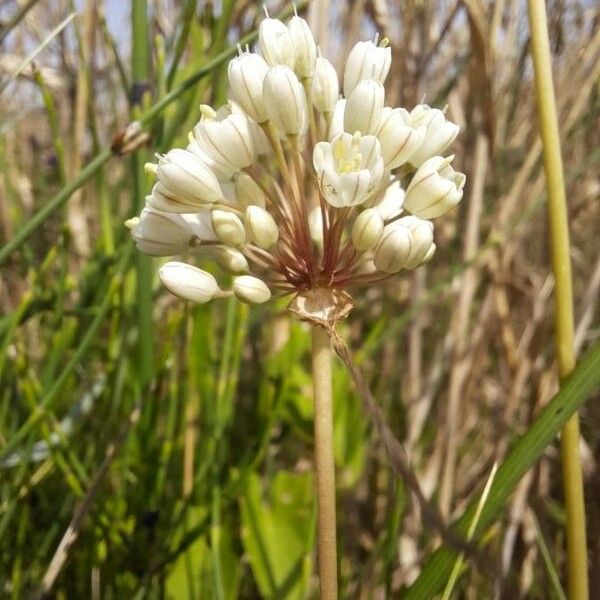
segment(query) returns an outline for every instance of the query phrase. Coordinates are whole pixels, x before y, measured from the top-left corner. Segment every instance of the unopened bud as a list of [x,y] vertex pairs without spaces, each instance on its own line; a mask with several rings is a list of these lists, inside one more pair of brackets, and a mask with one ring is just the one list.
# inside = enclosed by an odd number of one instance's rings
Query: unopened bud
[[344,94],[347,98],[361,81],[370,78],[375,80],[382,84],[384,83],[391,66],[391,49],[383,39],[381,45],[377,46],[373,41],[362,41],[357,43],[351,50],[347,58],[345,67],[343,84],[344,88]]
[[432,108],[427,105],[422,104],[416,106],[410,113],[410,123],[412,127],[426,126],[426,132],[423,142],[415,151],[410,158],[410,163],[416,167],[422,164],[428,159],[432,157],[441,155],[452,143],[456,138],[460,129],[458,125],[446,119],[444,112],[438,109]]
[[279,234],[279,230],[276,222],[272,216],[264,209],[258,206],[249,206],[246,208],[244,222],[249,238],[261,248],[266,249],[272,246],[278,240]]
[[409,113],[403,108],[392,109],[385,107],[383,111],[379,130],[377,136],[380,141],[382,155],[387,169],[394,169],[410,161],[411,157],[421,147],[427,131],[425,126],[412,127]]
[[260,279],[256,277],[247,275],[243,275],[235,278],[233,282],[233,290],[238,299],[246,303],[259,304],[266,302],[271,298],[271,293],[267,285]]
[[293,42],[295,53],[295,64],[294,69],[299,78],[308,78],[312,77],[315,67],[315,63],[317,56],[317,47],[311,30],[307,22],[302,18],[298,16],[293,16],[288,24],[288,29]]
[[182,262],[168,262],[159,269],[159,277],[164,286],[173,294],[183,299],[196,303],[204,303],[210,301],[219,291],[219,287],[215,279],[211,274],[193,266]]
[[263,82],[269,67],[261,55],[245,52],[231,60],[228,67],[228,77],[233,98],[245,110],[248,115],[258,123],[262,123],[268,119],[263,96]]
[[339,84],[336,71],[332,64],[326,59],[322,57],[317,57],[316,62],[315,69],[313,74],[311,96],[312,96],[312,102],[316,109],[322,113],[333,113],[339,98]]
[[351,232],[353,244],[360,251],[366,251],[376,246],[380,239],[384,228],[384,222],[378,210],[374,208],[370,208],[361,212],[356,219]]
[[371,134],[376,135],[378,131],[381,120],[384,104],[384,98],[385,92],[382,84],[372,79],[365,79],[358,84],[348,96],[344,112],[344,131],[351,133],[358,131],[364,135]]
[[215,175],[202,161],[191,152],[181,149],[173,149],[159,159],[157,174],[158,181],[149,200],[149,204],[158,209],[168,212],[188,213],[196,211],[198,208],[217,201],[222,197],[222,191]]
[[307,106],[305,93],[302,85],[293,71],[285,66],[275,66],[270,69],[265,78],[264,87],[264,95],[268,116],[272,123],[279,131],[289,135],[297,135],[305,132],[307,125]]
[[266,18],[260,23],[259,30],[259,47],[262,55],[266,61],[271,66],[284,65],[292,69],[295,67],[296,57],[296,53],[292,37],[287,27],[279,19]]
[[375,250],[374,259],[375,267],[379,270],[388,273],[395,273],[403,268],[410,254],[411,242],[411,237],[410,233],[406,228],[397,226],[395,222],[385,227],[381,238]]
[[407,188],[404,205],[405,209],[420,218],[427,219],[439,217],[459,203],[463,195],[463,189],[466,178],[464,174],[455,171],[450,164],[454,156],[446,158],[436,156],[427,160],[419,167]]
[[210,249],[210,255],[214,257],[214,258],[221,268],[230,273],[235,275],[248,272],[249,268],[248,262],[245,256],[237,249],[226,246],[218,246]]
[[229,246],[237,246],[245,241],[245,230],[242,221],[232,212],[221,210],[212,210],[212,224],[215,231],[220,240],[225,244]]
[[252,165],[256,157],[251,129],[251,125],[247,115],[242,112],[233,112],[229,106],[224,106],[214,116],[203,110],[203,116],[199,123],[195,126],[193,134],[201,149],[214,160],[237,169],[241,169]]

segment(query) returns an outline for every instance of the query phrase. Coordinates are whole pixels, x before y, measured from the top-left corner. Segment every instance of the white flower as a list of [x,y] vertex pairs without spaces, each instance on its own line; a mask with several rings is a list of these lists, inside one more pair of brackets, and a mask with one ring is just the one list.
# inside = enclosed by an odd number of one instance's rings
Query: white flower
[[146,254],[153,256],[170,256],[184,252],[190,248],[190,242],[193,235],[188,224],[179,214],[167,213],[146,206],[141,213],[131,230],[131,235],[135,242],[137,249]]
[[456,171],[450,166],[453,156],[445,158],[436,156],[427,160],[418,168],[407,189],[404,204],[405,209],[418,217],[427,219],[439,217],[459,203],[463,195],[463,189],[466,178],[464,174]]
[[256,156],[250,122],[247,116],[241,112],[233,112],[230,106],[224,106],[216,113],[207,105],[202,106],[203,117],[194,129],[194,136],[201,149],[215,161],[232,167],[235,171],[249,166],[254,163]]
[[212,225],[219,239],[226,245],[235,247],[244,242],[246,237],[244,225],[238,216],[231,212],[223,210],[212,210]]
[[295,63],[294,70],[301,79],[313,77],[317,55],[317,47],[311,30],[307,22],[302,18],[296,15],[292,17],[288,24],[288,29],[293,42],[295,53]]
[[261,248],[267,249],[273,245],[278,240],[279,234],[279,230],[276,222],[272,216],[264,209],[258,206],[248,206],[245,211],[244,220],[245,225],[248,236],[254,243]]
[[189,135],[189,142],[186,150],[192,153],[204,163],[215,175],[220,183],[229,182],[237,170],[236,168],[229,163],[225,164],[221,162],[216,161],[203,150],[195,138],[192,131]]
[[377,209],[384,221],[397,216],[401,213],[404,201],[405,193],[399,180],[395,180],[387,186],[383,192],[374,197],[369,203],[369,205]]
[[266,61],[271,66],[284,65],[294,70],[296,59],[296,53],[292,37],[287,27],[279,20],[270,18],[266,18],[261,23],[259,27],[259,47],[262,55]]
[[269,68],[268,64],[259,54],[244,52],[230,61],[228,68],[228,77],[233,99],[245,110],[248,115],[258,123],[262,123],[267,120],[267,114],[263,96],[263,87],[264,79]]
[[380,214],[376,208],[367,208],[358,215],[352,229],[351,235],[354,246],[360,251],[366,251],[376,246],[380,239],[384,228],[384,222]]
[[160,157],[157,167],[152,167],[156,172],[158,182],[153,190],[152,197],[148,203],[155,208],[169,212],[193,212],[199,208],[215,202],[222,198],[222,192],[219,182],[214,174],[199,158],[189,151],[181,149],[175,149]]
[[159,277],[164,286],[173,294],[183,299],[196,303],[204,303],[210,301],[220,290],[214,277],[209,273],[186,263],[178,262],[168,262],[159,269]]
[[316,206],[310,210],[308,221],[310,238],[318,247],[322,247],[324,242],[323,233],[323,218],[321,206]]
[[233,282],[233,290],[236,296],[242,301],[248,303],[258,304],[266,302],[271,298],[271,292],[267,285],[260,279],[256,277],[247,275],[243,275],[235,278]]
[[329,133],[328,137],[330,141],[334,138],[344,132],[344,117],[346,104],[347,102],[345,98],[340,98],[335,105],[329,129]]
[[346,207],[358,205],[366,201],[377,188],[381,181],[384,171],[383,161],[381,157],[379,141],[373,136],[351,135],[347,133],[342,133],[331,142],[319,142],[315,147],[313,155],[313,164],[318,176],[319,185],[324,198],[330,204],[335,207]]
[[362,80],[369,78],[374,79],[383,85],[391,66],[391,48],[387,46],[388,40],[384,39],[379,47],[373,41],[362,41],[357,43],[351,50],[347,58],[345,67],[343,84],[344,94],[347,98],[351,93]]
[[383,109],[382,116],[377,136],[380,142],[382,155],[387,169],[394,169],[409,161],[414,153],[423,143],[427,130],[425,126],[412,127],[409,112],[402,108],[392,109],[388,107]]
[[404,217],[385,226],[380,240],[375,250],[374,259],[375,266],[378,270],[389,273],[395,273],[402,269],[412,269],[430,258],[435,250],[433,242],[433,227],[431,223],[411,216]]
[[424,161],[434,156],[441,155],[452,143],[456,138],[460,129],[458,125],[446,119],[444,112],[440,110],[422,104],[416,106],[410,113],[410,123],[412,127],[426,126],[427,129],[424,141],[421,145],[413,154],[410,158],[411,164],[418,168]]
[[335,69],[331,63],[326,59],[322,57],[317,57],[313,75],[311,92],[312,102],[316,109],[322,113],[333,113],[339,98],[339,86],[338,77]]
[[248,272],[249,266],[247,259],[238,249],[226,246],[216,246],[207,248],[209,255],[213,256],[219,266],[229,273],[236,275],[239,274]]
[[302,85],[293,71],[286,66],[275,66],[270,69],[266,76],[264,84],[264,95],[269,119],[278,130],[289,135],[298,135],[305,132],[308,125],[306,96]]
[[353,90],[347,98],[344,114],[344,131],[351,133],[358,131],[363,135],[370,134],[377,134],[380,124],[383,111],[385,91],[382,84],[372,79],[364,79]]

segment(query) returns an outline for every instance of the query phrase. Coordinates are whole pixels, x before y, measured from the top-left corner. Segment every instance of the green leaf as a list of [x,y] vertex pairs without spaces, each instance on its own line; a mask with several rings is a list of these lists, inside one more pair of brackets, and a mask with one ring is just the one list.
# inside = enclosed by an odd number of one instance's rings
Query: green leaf
[[[593,390],[600,384],[600,343],[597,343],[578,365],[563,385],[562,389],[554,397],[540,414],[527,432],[518,439],[498,470],[480,519],[475,537],[496,518],[523,475],[531,468],[547,447],[555,438],[562,427],[585,401]],[[426,600],[432,598],[441,591],[449,576],[456,558],[456,552],[446,547],[441,547],[430,556],[417,579],[402,596],[405,600]],[[455,531],[461,535],[465,536],[476,509],[478,501],[477,494],[454,526]]]
[[253,474],[248,477],[245,492],[241,500],[242,541],[250,563],[254,576],[262,597],[283,600],[300,600],[306,596],[310,583],[312,542],[314,526],[312,473],[295,474],[283,471],[275,476],[268,490],[263,491],[259,476]]

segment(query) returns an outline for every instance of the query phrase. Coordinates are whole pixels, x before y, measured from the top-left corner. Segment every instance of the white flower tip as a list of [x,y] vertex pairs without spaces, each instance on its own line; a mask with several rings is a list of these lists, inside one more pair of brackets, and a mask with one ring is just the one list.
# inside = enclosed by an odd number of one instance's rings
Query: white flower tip
[[209,273],[191,265],[181,262],[173,261],[167,263],[160,268],[158,274],[161,281],[168,290],[175,295],[183,299],[196,303],[204,303],[210,301],[220,291],[217,283],[214,277]]
[[267,285],[260,279],[256,277],[248,275],[244,275],[235,278],[233,282],[233,290],[237,298],[246,303],[255,304],[261,304],[267,302],[271,297],[271,292]]

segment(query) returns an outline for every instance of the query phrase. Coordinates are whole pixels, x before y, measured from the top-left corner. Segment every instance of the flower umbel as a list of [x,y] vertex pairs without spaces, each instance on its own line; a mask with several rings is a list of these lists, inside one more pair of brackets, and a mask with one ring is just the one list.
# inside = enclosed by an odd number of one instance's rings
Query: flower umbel
[[173,149],[146,168],[158,178],[141,216],[130,223],[138,249],[148,254],[164,256],[191,252],[213,258],[220,267],[234,276],[230,289],[221,289],[212,275],[180,262],[167,263],[160,271],[161,282],[176,295],[197,303],[234,294],[243,302],[262,303],[277,295],[306,294],[325,288],[336,292],[381,281],[403,269],[413,269],[431,259],[435,251],[431,219],[442,215],[461,200],[465,177],[450,166],[453,158],[442,155],[458,134],[458,126],[446,119],[445,112],[422,104],[410,110],[385,105],[384,84],[392,63],[389,40],[358,42],[348,55],[343,76],[343,97],[335,68],[319,53],[308,24],[297,14],[287,23],[268,17],[260,25],[258,51],[242,50],[229,64],[230,101],[218,110],[204,104],[187,149]]

